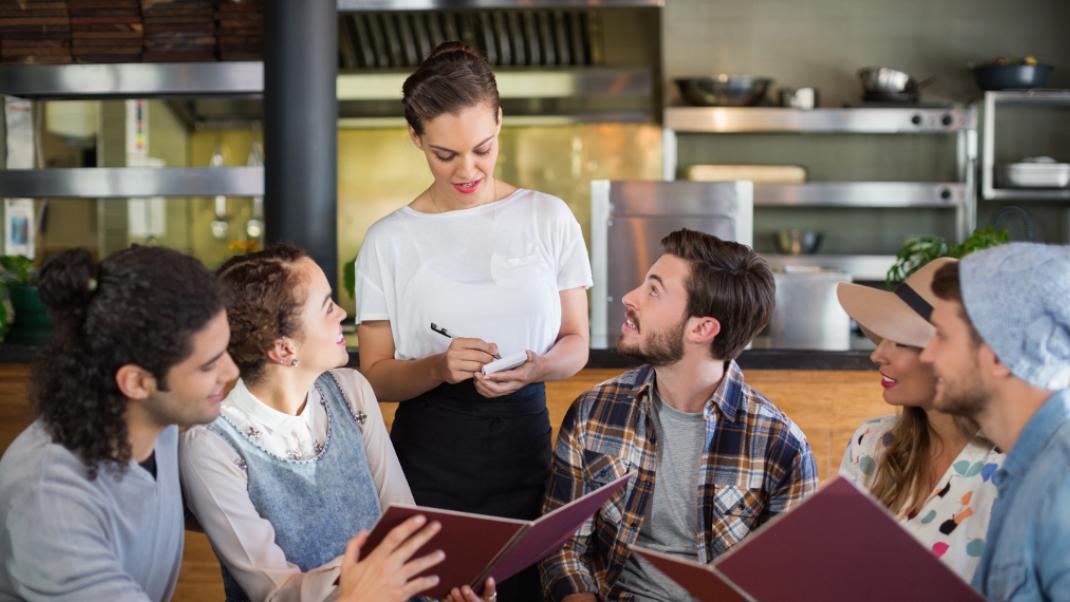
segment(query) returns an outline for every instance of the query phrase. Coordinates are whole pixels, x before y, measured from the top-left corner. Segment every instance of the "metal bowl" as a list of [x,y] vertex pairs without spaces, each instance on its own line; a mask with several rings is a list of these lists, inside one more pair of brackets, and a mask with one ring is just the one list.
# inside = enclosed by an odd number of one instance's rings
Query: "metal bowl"
[[984,90],[1024,89],[1041,88],[1046,86],[1049,75],[1053,67],[1046,64],[991,64],[974,67],[974,72],[978,87]]
[[917,102],[920,88],[919,82],[905,72],[885,67],[868,67],[859,70],[858,74],[861,80],[865,101],[910,102]]
[[776,234],[776,244],[779,251],[784,254],[795,255],[816,253],[823,237],[822,233],[817,231],[796,229],[787,229],[783,230],[778,230]]
[[745,75],[717,74],[712,76],[678,78],[674,80],[685,100],[692,105],[703,106],[752,106],[762,103],[773,80],[770,78]]

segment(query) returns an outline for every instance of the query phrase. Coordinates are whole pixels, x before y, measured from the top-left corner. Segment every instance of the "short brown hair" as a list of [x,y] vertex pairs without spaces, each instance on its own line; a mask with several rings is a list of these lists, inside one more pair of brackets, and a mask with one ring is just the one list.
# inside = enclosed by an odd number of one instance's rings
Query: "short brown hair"
[[262,251],[234,257],[222,265],[216,274],[230,294],[227,314],[231,332],[228,351],[240,371],[241,377],[248,382],[255,382],[262,376],[268,353],[278,338],[295,335],[299,329],[300,306],[303,300],[299,298],[300,278],[294,264],[308,255],[299,248],[284,244],[276,244]]
[[942,300],[958,302],[959,306],[959,313],[962,319],[967,325],[974,347],[979,346],[983,341],[966,311],[961,288],[959,262],[951,262],[938,269],[934,274],[931,286],[933,293]]
[[406,119],[417,135],[423,135],[424,123],[443,114],[455,114],[466,108],[487,102],[494,111],[496,118],[500,107],[500,99],[493,70],[484,57],[461,42],[454,41],[440,44],[404,82],[402,102]]
[[660,241],[665,252],[689,261],[690,273],[686,283],[688,298],[687,317],[714,316],[720,323],[721,330],[710,345],[713,358],[728,360],[736,358],[746,346],[768,323],[775,305],[775,281],[767,262],[746,246],[735,242],[725,241],[705,233],[682,229],[671,233]]

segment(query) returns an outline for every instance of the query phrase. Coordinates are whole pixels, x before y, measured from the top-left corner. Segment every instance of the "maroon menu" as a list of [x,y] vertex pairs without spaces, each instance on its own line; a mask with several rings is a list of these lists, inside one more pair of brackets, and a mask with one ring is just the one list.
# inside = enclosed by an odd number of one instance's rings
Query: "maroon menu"
[[656,568],[685,589],[700,602],[750,602],[754,600],[736,587],[730,580],[710,565],[705,565],[698,562],[632,545],[631,549],[649,562]]
[[444,598],[452,588],[468,584],[478,593],[488,575],[499,582],[540,561],[558,549],[591,516],[633,476],[628,474],[534,521],[527,521],[416,506],[391,504],[378,520],[361,552],[363,558],[379,545],[390,530],[413,515],[424,515],[429,521],[440,521],[442,530],[417,552],[417,557],[439,549],[445,552],[446,560],[422,573],[438,575],[440,579],[438,586],[420,595]]
[[982,602],[981,596],[911,535],[875,500],[842,477],[838,477],[791,511],[775,518],[714,562],[706,575],[676,567],[673,574],[661,567],[669,563],[677,563],[693,570],[696,563],[665,556],[657,567],[702,600],[706,587],[721,587],[713,581],[725,581],[750,598],[764,601],[797,600],[865,600],[869,602],[897,602],[903,600],[930,600]]

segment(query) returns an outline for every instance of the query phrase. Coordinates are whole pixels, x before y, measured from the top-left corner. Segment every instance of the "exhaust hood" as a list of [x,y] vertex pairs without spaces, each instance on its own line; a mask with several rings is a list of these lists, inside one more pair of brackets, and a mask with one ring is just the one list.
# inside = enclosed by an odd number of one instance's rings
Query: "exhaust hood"
[[[536,123],[617,122],[657,123],[661,108],[661,0],[558,0],[554,1],[450,0],[339,0],[338,29],[338,108],[340,127],[397,126],[403,124],[400,96],[403,81],[429,52],[441,42],[458,39],[482,51],[495,68],[504,109],[512,124]],[[261,120],[260,99],[207,97],[170,102],[178,115],[193,128],[231,127]]]

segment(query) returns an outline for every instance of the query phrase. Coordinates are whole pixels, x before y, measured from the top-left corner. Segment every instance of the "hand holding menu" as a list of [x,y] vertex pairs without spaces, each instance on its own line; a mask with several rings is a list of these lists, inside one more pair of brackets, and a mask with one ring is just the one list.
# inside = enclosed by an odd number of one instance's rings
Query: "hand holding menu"
[[875,500],[842,477],[838,477],[791,511],[775,518],[708,566],[635,547],[633,549],[701,600],[712,600],[709,593],[731,587],[736,595],[717,599],[774,601],[787,600],[865,600],[869,602],[897,602],[903,600],[982,601],[981,596],[911,535]]
[[413,515],[424,515],[429,521],[440,521],[442,530],[416,553],[417,557],[440,549],[445,552],[446,560],[422,573],[440,576],[439,586],[421,595],[444,598],[454,586],[470,585],[478,593],[487,577],[492,577],[499,583],[552,554],[589,518],[633,476],[628,474],[533,521],[528,521],[407,505],[390,505],[376,523],[361,553],[364,558],[382,541],[390,530]]

